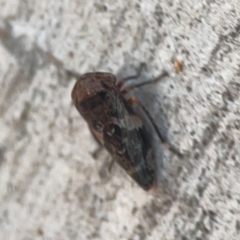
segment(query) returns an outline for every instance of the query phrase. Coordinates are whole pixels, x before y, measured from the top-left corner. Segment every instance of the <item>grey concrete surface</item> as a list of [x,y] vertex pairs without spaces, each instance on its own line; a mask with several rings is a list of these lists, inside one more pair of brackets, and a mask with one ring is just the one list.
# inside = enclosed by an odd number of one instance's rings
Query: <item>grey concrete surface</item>
[[[37,1],[0,1],[0,168],[0,239],[19,240],[42,239],[115,239],[142,240],[146,239],[167,240],[211,240],[240,239],[240,1],[211,1],[207,0],[157,1],[152,0],[146,1],[130,0],[124,1],[59,1],[47,0]],[[166,119],[170,140],[182,150],[189,153],[185,158],[180,159],[163,147],[164,153],[165,171],[168,177],[167,194],[162,193],[157,196],[146,193],[138,186],[115,164],[110,175],[107,171],[109,160],[106,152],[101,153],[98,159],[93,159],[91,154],[98,148],[86,124],[71,104],[70,93],[75,81],[64,74],[64,67],[76,70],[80,73],[95,71],[109,71],[121,77],[135,73],[141,62],[147,63],[147,69],[144,73],[144,79],[150,79],[159,75],[163,69],[167,69],[171,75],[153,86],[145,86],[138,91],[139,97],[151,111],[157,123],[161,125],[162,120]],[[183,61],[183,69],[179,72],[174,72],[174,63],[176,59]]]

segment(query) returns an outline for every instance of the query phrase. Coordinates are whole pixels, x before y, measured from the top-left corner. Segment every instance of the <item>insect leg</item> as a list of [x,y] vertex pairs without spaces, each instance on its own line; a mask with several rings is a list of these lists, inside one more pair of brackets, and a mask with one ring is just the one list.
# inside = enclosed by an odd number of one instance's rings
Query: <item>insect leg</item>
[[164,145],[171,151],[176,154],[180,157],[182,157],[184,156],[180,151],[179,149],[169,142],[164,138],[159,130],[159,129],[155,123],[155,122],[148,110],[142,105],[140,101],[136,96],[133,96],[127,100],[130,105],[137,104],[143,111],[149,119],[157,134]]
[[146,64],[145,63],[141,63],[141,64],[138,70],[136,75],[133,75],[126,78],[121,79],[117,84],[117,86],[121,91],[121,89],[125,83],[129,80],[135,79],[139,78],[144,67],[145,68],[146,68]]
[[135,88],[139,87],[152,83],[156,83],[162,80],[164,77],[169,76],[169,73],[165,70],[157,77],[153,79],[148,80],[148,81],[137,83],[133,85],[126,88],[123,88],[123,85],[129,80],[135,79],[139,77],[143,68],[146,65],[142,63],[138,71],[137,75],[128,77],[121,80],[119,82],[117,85],[117,86],[120,90],[123,95],[127,94],[129,92]]
[[152,83],[156,83],[162,80],[164,77],[169,76],[169,74],[166,70],[162,70],[164,71],[157,77],[153,79],[151,79],[147,81],[135,84],[132,89],[138,87],[146,85]]
[[96,150],[94,150],[91,154],[94,159],[97,159],[99,155],[102,151],[104,148],[104,146],[103,145],[99,145]]
[[109,174],[112,170],[113,166],[115,162],[115,160],[116,159],[112,158],[110,163],[109,164],[108,168]]

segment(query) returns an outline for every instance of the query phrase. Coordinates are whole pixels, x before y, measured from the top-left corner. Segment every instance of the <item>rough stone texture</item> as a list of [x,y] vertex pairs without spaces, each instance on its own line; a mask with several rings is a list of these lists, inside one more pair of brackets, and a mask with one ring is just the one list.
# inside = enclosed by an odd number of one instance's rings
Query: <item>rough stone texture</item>
[[[1,90],[0,103],[0,239],[19,240],[42,239],[166,239],[193,240],[240,239],[240,58],[240,1],[183,0],[179,1],[154,0],[142,1],[133,0],[119,1],[66,1],[44,0],[40,1],[0,0],[0,86]],[[152,112],[157,123],[161,125],[161,106],[164,107],[168,122],[170,139],[173,143],[189,153],[182,161],[164,148],[166,171],[169,176],[168,195],[153,196],[143,191],[115,164],[111,174],[106,173],[109,160],[104,151],[96,161],[91,154],[97,147],[84,121],[71,104],[70,93],[75,81],[64,74],[64,67],[76,70],[82,73],[93,71],[110,71],[120,77],[135,73],[141,62],[145,62],[148,68],[144,75],[148,79],[155,77],[165,68],[170,72],[170,76],[154,86],[146,86],[138,91],[142,100]],[[178,73],[173,72],[175,58],[183,61],[183,70]]]

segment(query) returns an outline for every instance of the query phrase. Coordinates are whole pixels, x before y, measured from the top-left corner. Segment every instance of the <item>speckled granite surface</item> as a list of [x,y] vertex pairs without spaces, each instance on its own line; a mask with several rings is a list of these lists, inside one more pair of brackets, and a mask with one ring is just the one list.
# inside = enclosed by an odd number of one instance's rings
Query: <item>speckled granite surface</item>
[[[128,239],[201,240],[240,239],[240,57],[240,2],[232,0],[228,1],[198,1],[194,0],[170,1],[94,1],[18,1],[0,1],[0,114],[0,239],[19,240],[42,239]],[[148,68],[144,76],[149,79],[155,77],[165,68],[169,71],[170,77],[153,86],[146,86],[139,91],[140,97],[155,116],[156,122],[160,121],[162,115],[160,106],[164,106],[171,141],[182,149],[191,153],[181,160],[164,148],[166,171],[169,175],[169,191],[173,195],[167,197],[163,194],[155,197],[143,191],[115,164],[111,174],[107,174],[106,169],[109,163],[107,153],[103,152],[96,161],[91,154],[97,147],[85,123],[71,104],[70,94],[75,79],[69,79],[63,72],[64,67],[76,70],[82,73],[93,71],[109,71],[120,77],[135,73],[141,62],[145,62]],[[174,59],[183,60],[183,71],[174,73]]]

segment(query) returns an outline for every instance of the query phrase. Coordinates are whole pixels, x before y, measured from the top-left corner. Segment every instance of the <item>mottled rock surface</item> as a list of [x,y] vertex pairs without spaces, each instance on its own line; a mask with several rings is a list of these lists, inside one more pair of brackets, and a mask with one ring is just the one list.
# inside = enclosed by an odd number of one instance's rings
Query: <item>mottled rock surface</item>
[[[64,1],[44,0],[40,1],[0,0],[0,154],[0,239],[17,240],[44,239],[121,239],[136,240],[140,239],[189,240],[201,240],[240,239],[240,1],[212,1],[206,0],[158,1],[154,0],[142,1],[133,0],[121,1]],[[135,73],[141,62],[147,63],[147,69],[143,75],[145,80],[158,76],[165,68],[171,75],[157,84],[142,87],[137,93],[142,101],[152,113],[156,121],[160,126],[164,115],[167,123],[170,140],[181,149],[189,153],[182,160],[164,148],[165,171],[168,176],[167,190],[170,194],[155,196],[146,193],[138,186],[115,164],[110,175],[107,171],[109,160],[107,153],[103,151],[97,159],[91,157],[97,146],[85,122],[71,104],[70,93],[75,81],[64,74],[64,68],[74,69],[80,73],[95,71],[106,71],[114,73],[120,78]],[[183,71],[176,72],[173,65],[176,60],[183,61]]]

